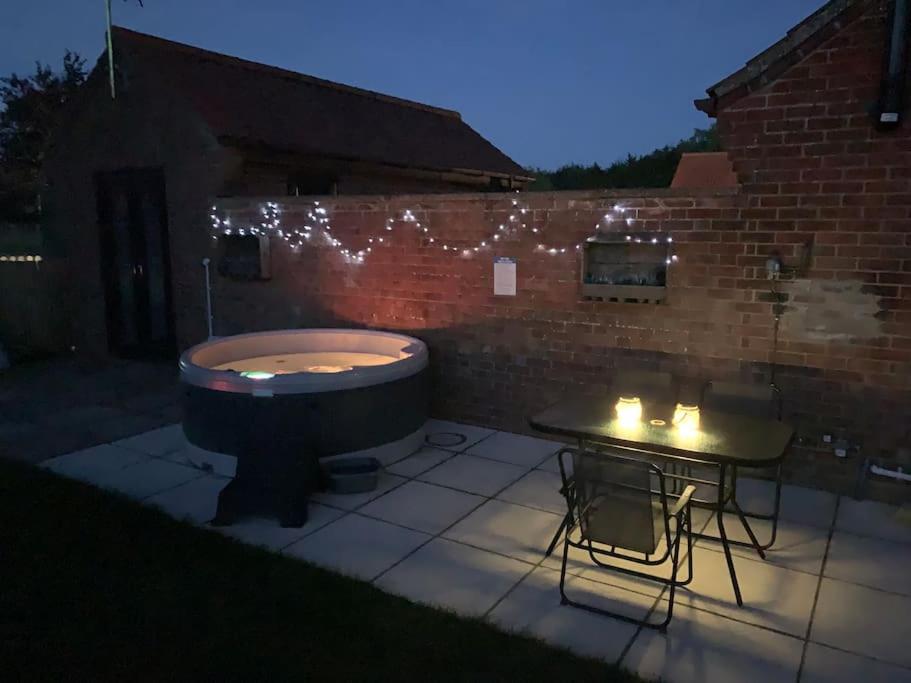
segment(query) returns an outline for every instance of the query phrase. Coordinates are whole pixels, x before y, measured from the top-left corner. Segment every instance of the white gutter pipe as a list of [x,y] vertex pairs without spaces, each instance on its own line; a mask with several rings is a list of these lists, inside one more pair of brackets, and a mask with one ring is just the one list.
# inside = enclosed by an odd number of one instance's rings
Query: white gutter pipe
[[902,481],[911,481],[911,473],[905,473],[900,466],[897,470],[892,470],[872,464],[870,466],[870,470],[873,474]]

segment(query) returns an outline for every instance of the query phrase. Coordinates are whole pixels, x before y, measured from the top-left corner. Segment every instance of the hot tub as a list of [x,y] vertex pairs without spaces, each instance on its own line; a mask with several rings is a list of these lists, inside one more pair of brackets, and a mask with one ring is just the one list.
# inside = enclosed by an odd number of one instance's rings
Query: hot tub
[[299,527],[307,521],[308,496],[325,485],[326,476],[319,461],[367,455],[385,464],[404,458],[422,445],[428,412],[427,349],[422,341],[402,335],[377,331],[330,329],[313,329],[253,333],[213,340],[189,349],[180,359],[180,375],[185,387],[184,432],[191,443],[203,449],[236,457],[236,472],[232,481],[220,492],[214,524],[225,525],[251,514],[277,515],[283,526]]
[[244,334],[207,341],[186,351],[180,358],[180,377],[185,386],[184,431],[189,441],[200,448],[242,458],[250,454],[269,459],[269,453],[309,452],[320,458],[367,454],[386,464],[407,456],[424,442],[424,424],[428,418],[427,347],[421,340],[383,331],[334,329],[300,329]]

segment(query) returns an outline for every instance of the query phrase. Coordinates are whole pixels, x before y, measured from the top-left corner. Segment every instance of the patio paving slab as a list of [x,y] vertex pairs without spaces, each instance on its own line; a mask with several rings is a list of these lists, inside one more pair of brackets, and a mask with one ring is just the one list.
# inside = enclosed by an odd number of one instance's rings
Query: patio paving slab
[[562,447],[561,443],[524,435],[502,432],[497,432],[467,450],[469,454],[531,468],[536,467]]
[[697,545],[693,550],[694,576],[691,585],[677,591],[677,604],[693,606],[723,616],[774,629],[803,638],[810,621],[818,580],[817,576],[776,566],[771,563],[734,556],[734,563],[745,606],[739,607],[736,603],[728,567],[723,553],[706,550]]
[[161,459],[149,458],[124,468],[104,473],[91,482],[95,485],[117,491],[137,500],[141,500],[199,478],[205,475],[202,471]]
[[532,470],[495,497],[500,500],[543,510],[562,515],[566,512],[566,501],[560,493],[561,481],[560,476],[550,472],[538,470]]
[[414,601],[450,609],[459,614],[471,616],[482,616],[532,569],[532,565],[437,537],[378,578],[375,584],[382,589]]
[[288,555],[306,560],[341,573],[370,581],[403,559],[432,537],[426,534],[356,514],[348,514],[288,547],[283,551]]
[[[559,572],[539,567],[519,583],[489,614],[490,621],[506,630],[528,634],[567,648],[580,655],[596,657],[612,663],[617,661],[637,632],[637,625],[624,621],[605,617],[583,610],[561,605],[558,586]],[[653,598],[573,577],[568,582],[568,589],[577,597],[588,601],[597,606],[639,618],[645,617],[654,602]]]
[[447,538],[527,562],[536,563],[542,559],[548,543],[557,529],[562,519],[561,515],[531,509],[496,500],[490,500],[442,535]]
[[900,521],[898,517],[899,507],[873,501],[859,501],[851,498],[843,497],[839,506],[838,517],[836,521],[836,529],[848,532],[860,536],[869,536],[894,541],[911,543],[911,524]]
[[620,664],[648,679],[660,678],[667,683],[698,683],[735,681],[739,683],[762,683],[795,681],[802,656],[803,641],[679,604],[675,606],[673,620],[667,632],[663,633],[649,629],[641,632]]
[[208,475],[190,481],[167,491],[149,497],[145,502],[157,507],[176,519],[187,521],[199,525],[207,523],[215,516],[217,507],[218,495],[225,486],[230,482],[229,478],[219,477]]
[[235,477],[237,465],[237,457],[202,449],[188,443],[181,449],[166,453],[162,457],[171,461],[199,468],[210,468],[211,472],[216,475],[231,478]]
[[911,668],[911,618],[911,598],[824,577],[822,582],[810,637],[813,641],[870,657],[889,663]]
[[393,464],[386,467],[386,471],[392,474],[412,478],[417,476],[446,460],[454,456],[453,452],[437,448],[425,447],[401,460]]
[[[820,527],[799,524],[785,519],[780,519],[775,543],[766,553],[766,561],[781,567],[818,575],[820,573],[828,542],[828,530]],[[749,543],[749,536],[738,518],[734,515],[725,514],[725,529],[729,539]],[[764,543],[771,538],[772,522],[761,520],[749,520],[750,525],[760,542]],[[731,545],[732,554],[745,558],[759,560],[759,556],[753,548]],[[705,549],[723,553],[723,548],[720,542],[700,538],[698,546]],[[703,533],[717,535],[718,531],[716,517],[712,514],[707,520]]]
[[178,423],[139,434],[114,442],[113,445],[138,451],[151,456],[161,457],[189,446],[183,432],[182,425]]
[[91,483],[98,481],[111,473],[150,458],[140,453],[107,444],[103,444],[44,461],[41,466],[58,474]]
[[430,419],[426,425],[426,442],[428,446],[458,452],[464,451],[477,443],[493,434],[495,430],[487,428],[436,419]]
[[833,536],[825,569],[825,576],[832,578],[859,584],[911,597],[911,544],[883,540],[876,538],[857,536],[840,531],[836,531]]
[[82,428],[95,439],[97,443],[107,443],[122,439],[129,436],[149,431],[162,425],[164,420],[157,416],[142,414],[133,414],[125,413],[116,417],[101,421],[87,423]]
[[376,490],[355,494],[339,494],[324,492],[315,493],[311,498],[313,501],[345,510],[354,510],[405,483],[407,479],[381,471]]
[[492,496],[524,475],[528,470],[523,467],[464,454],[460,454],[433,468],[418,477],[422,481],[433,483],[488,497]]
[[301,528],[282,528],[277,520],[270,518],[262,518],[252,517],[244,519],[230,526],[216,527],[209,527],[211,529],[242,542],[275,551],[279,551],[311,534],[339,518],[346,513],[337,509],[311,503],[308,507],[308,520]]
[[486,498],[418,481],[409,481],[398,488],[360,508],[359,513],[430,534],[438,534],[485,502]]
[[[808,526],[814,526],[826,529],[830,528],[835,515],[836,503],[838,496],[830,492],[783,484],[781,498],[780,518]],[[774,482],[768,480],[740,477],[737,484],[737,499],[743,511],[769,515],[774,509]]]
[[911,683],[911,669],[902,668],[875,660],[809,642],[800,679],[801,683],[856,683],[860,681],[867,683]]

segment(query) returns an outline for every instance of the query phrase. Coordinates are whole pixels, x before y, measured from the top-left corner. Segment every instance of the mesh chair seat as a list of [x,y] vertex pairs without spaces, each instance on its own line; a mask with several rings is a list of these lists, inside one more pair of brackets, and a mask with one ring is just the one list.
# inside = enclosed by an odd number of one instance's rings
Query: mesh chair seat
[[629,515],[631,505],[635,505],[639,501],[631,501],[629,496],[618,490],[614,495],[601,497],[588,508],[580,521],[580,537],[583,541],[622,548],[650,555],[656,552],[660,541],[665,535],[664,509],[660,502],[652,501],[647,510],[650,516],[643,514]]

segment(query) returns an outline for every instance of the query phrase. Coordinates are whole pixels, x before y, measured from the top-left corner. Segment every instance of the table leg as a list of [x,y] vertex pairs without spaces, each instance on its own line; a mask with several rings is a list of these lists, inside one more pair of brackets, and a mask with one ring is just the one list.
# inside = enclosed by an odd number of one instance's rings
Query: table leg
[[743,606],[743,601],[735,569],[729,544],[724,526],[725,490],[726,474],[725,469],[725,465],[719,465],[718,505],[716,511],[719,534],[728,566],[733,588],[738,606]]
[[742,525],[749,537],[753,547],[759,555],[761,559],[766,560],[764,549],[758,541],[756,536],[751,527],[744,512],[737,501],[737,484],[738,468],[735,466],[731,468],[732,478],[732,487],[731,504]]
[[[777,531],[779,518],[782,486],[782,467],[780,464],[776,469],[775,489],[773,509],[771,514],[748,513],[742,510],[737,500],[736,489],[736,483],[731,500],[734,510],[750,537],[752,545],[761,557],[765,559],[764,552],[773,546],[777,538]],[[748,523],[749,518],[771,521],[772,527],[769,540],[763,544],[758,542],[757,538]],[[740,545],[748,545],[744,543],[736,542]]]

